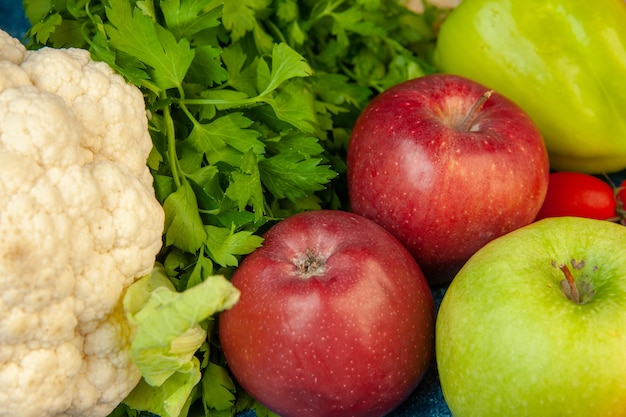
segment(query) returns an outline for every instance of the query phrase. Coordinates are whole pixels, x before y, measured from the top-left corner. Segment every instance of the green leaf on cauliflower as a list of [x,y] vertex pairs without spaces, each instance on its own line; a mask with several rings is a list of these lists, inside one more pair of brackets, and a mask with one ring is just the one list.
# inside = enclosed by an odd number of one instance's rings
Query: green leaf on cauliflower
[[239,299],[239,293],[226,278],[218,275],[206,277],[203,281],[179,293],[167,275],[163,266],[157,264],[152,273],[131,285],[126,292],[123,302],[128,320],[135,329],[135,334],[131,346],[131,358],[142,374],[142,380],[123,402],[137,410],[149,410],[158,414],[162,417],[178,417],[194,388],[202,378],[199,359],[194,355],[207,340],[208,334],[204,321],[209,319],[216,313],[232,307]]

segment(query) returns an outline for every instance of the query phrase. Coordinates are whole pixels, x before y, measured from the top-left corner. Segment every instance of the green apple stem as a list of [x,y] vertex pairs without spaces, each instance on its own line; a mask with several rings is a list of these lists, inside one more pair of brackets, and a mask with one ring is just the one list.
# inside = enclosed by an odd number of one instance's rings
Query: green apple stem
[[474,121],[476,113],[480,110],[486,101],[490,98],[494,91],[493,90],[489,90],[484,93],[475,101],[473,105],[465,116],[463,120],[460,125],[460,131],[472,131]]
[[559,267],[565,276],[565,279],[561,281],[562,288],[566,295],[569,299],[576,303],[581,303],[580,296],[576,282],[568,266],[564,264]]

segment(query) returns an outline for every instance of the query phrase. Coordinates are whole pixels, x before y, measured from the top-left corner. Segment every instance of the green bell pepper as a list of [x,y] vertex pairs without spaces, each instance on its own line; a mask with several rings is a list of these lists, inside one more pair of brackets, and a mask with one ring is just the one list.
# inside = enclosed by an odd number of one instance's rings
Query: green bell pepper
[[464,0],[444,21],[439,31],[434,60],[442,72],[458,74],[479,82],[515,101],[531,116],[542,132],[550,158],[551,167],[556,170],[572,170],[596,174],[615,172],[626,168],[626,1],[622,0]]

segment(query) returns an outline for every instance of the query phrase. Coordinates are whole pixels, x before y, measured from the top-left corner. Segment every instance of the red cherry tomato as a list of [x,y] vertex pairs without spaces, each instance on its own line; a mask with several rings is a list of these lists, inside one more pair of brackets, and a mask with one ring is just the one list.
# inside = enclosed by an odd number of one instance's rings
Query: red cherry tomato
[[603,220],[617,221],[617,205],[616,192],[611,185],[604,181],[591,175],[575,172],[554,172],[550,174],[546,198],[535,220],[548,217],[575,216]]

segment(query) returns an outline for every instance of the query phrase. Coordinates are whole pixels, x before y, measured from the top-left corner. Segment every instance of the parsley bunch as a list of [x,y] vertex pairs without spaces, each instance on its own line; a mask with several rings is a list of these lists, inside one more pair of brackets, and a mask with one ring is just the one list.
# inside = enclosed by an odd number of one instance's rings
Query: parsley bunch
[[[159,258],[179,292],[195,285],[211,274],[230,275],[241,259],[262,243],[261,233],[274,222],[303,210],[349,209],[345,189],[345,154],[350,131],[359,113],[374,95],[399,82],[435,71],[429,60],[435,37],[433,27],[438,11],[428,6],[424,15],[417,15],[393,0],[24,0],[24,7],[32,26],[28,34],[29,46],[77,47],[89,49],[94,59],[104,61],[144,92],[154,147],[148,162],[153,175],[156,194],[166,213],[164,244]],[[271,414],[241,391],[228,374],[214,333],[211,341],[196,353],[202,358],[203,378],[190,399],[184,415],[205,416],[230,416],[242,409],[256,409],[259,416]],[[115,415],[137,415],[136,411],[120,405]]]

